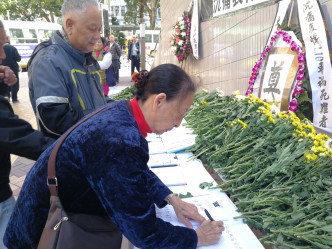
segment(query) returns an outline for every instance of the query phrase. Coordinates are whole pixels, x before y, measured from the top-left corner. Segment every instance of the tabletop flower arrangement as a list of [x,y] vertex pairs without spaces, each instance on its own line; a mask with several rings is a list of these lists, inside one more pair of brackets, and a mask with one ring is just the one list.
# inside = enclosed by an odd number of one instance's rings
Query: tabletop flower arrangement
[[185,60],[191,52],[190,37],[191,24],[190,19],[188,12],[184,12],[184,14],[180,17],[178,19],[176,23],[173,27],[173,32],[170,38],[170,43],[172,52],[175,54],[179,62],[181,62]]

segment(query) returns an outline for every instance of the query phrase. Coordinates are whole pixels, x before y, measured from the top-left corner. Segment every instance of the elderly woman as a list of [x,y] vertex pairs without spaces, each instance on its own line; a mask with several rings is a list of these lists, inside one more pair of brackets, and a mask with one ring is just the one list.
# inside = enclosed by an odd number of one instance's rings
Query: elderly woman
[[[217,243],[224,228],[222,222],[206,220],[198,212],[197,208],[193,205],[185,202],[171,192],[147,166],[149,157],[148,146],[145,136],[151,132],[161,134],[180,125],[184,115],[193,102],[195,87],[189,76],[180,67],[170,64],[162,64],[148,72],[142,71],[134,81],[137,88],[136,96],[133,100],[116,102],[83,123],[71,132],[62,145],[57,155],[56,172],[59,186],[58,193],[65,211],[72,213],[84,213],[98,215],[106,215],[136,247],[153,249],[164,248],[184,249]],[[46,181],[48,160],[52,147],[44,152],[29,173],[26,178],[7,229],[4,241],[9,249],[28,249],[37,247],[48,214],[50,194]],[[172,205],[178,217],[187,227],[174,226],[156,217],[155,204],[159,207],[164,207],[167,202]],[[202,224],[194,231],[188,219],[194,219]]]
[[106,75],[105,70],[109,68],[111,66],[112,62],[112,57],[111,53],[107,52],[104,52],[104,48],[106,45],[106,41],[104,37],[100,37],[96,44],[94,45],[94,49],[92,55],[98,62],[99,65],[101,70],[99,71],[103,86],[103,91],[105,96],[108,96],[109,90],[109,88],[106,79]]

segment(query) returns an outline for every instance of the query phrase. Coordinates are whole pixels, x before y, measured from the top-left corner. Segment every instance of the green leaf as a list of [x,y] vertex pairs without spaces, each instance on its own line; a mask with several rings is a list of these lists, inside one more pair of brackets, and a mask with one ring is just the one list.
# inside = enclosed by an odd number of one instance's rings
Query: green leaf
[[188,191],[186,195],[180,193],[179,196],[182,200],[183,199],[193,197],[193,195],[189,192]]
[[302,211],[298,211],[300,212],[297,212],[291,215],[292,218],[296,220],[298,220],[304,218],[306,216],[304,212]]
[[204,183],[200,183],[199,186],[201,189],[206,189],[204,188],[209,187],[213,186],[213,182],[209,183],[210,182],[202,182]]
[[280,233],[279,232],[277,239],[277,245],[282,245],[283,243],[283,235]]
[[321,228],[322,230],[328,232],[328,233],[332,233],[332,224],[325,226]]

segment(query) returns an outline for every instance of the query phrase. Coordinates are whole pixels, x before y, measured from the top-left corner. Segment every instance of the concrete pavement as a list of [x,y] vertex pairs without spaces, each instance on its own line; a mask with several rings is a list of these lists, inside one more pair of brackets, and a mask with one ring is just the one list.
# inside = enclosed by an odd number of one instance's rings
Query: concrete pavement
[[[20,72],[20,89],[18,95],[19,103],[12,104],[13,109],[16,115],[30,123],[34,129],[37,129],[37,125],[34,113],[31,106],[29,98],[28,79],[27,72]],[[25,179],[26,175],[34,164],[36,162],[23,157],[12,155],[11,156],[12,167],[10,175],[10,185],[13,191],[14,197],[17,198],[22,186]],[[110,94],[117,92],[125,86],[129,86],[133,84],[133,82],[130,82],[131,78],[130,73],[130,67],[124,67],[123,64],[120,70],[120,80],[119,84],[115,87],[110,88]]]

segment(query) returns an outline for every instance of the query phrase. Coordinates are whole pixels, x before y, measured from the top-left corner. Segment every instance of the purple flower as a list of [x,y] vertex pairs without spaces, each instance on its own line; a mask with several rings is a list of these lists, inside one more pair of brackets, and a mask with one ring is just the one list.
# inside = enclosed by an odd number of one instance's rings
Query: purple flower
[[295,113],[296,111],[297,113],[297,108],[295,107],[290,106],[289,109],[289,111],[291,111]]
[[294,99],[290,102],[290,106],[295,107],[296,107],[300,104],[298,104],[296,99]]
[[303,80],[304,78],[304,74],[300,74],[297,76],[297,80]]

